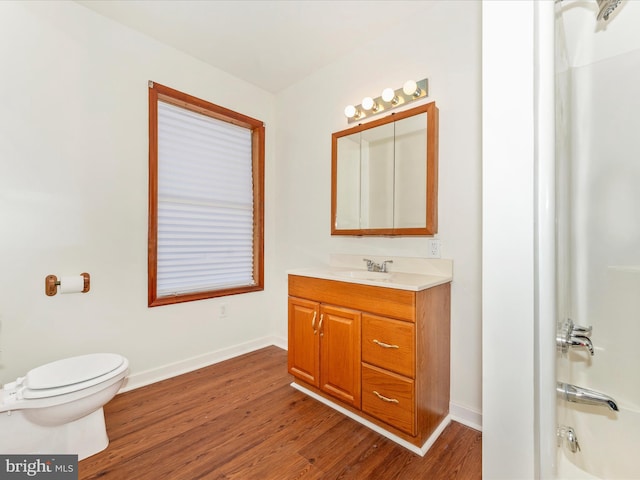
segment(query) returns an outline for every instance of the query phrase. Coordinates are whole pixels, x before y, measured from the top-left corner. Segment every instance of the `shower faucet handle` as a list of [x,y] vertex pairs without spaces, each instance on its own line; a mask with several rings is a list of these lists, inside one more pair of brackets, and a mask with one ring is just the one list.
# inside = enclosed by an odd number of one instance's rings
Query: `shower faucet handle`
[[556,336],[556,344],[557,346],[563,354],[567,352],[569,348],[579,346],[587,348],[592,356],[594,355],[595,351],[590,336],[592,332],[592,327],[584,327],[579,325],[575,325],[571,319],[568,319],[559,330]]
[[590,337],[592,333],[592,326],[586,327],[580,325],[576,325],[572,323],[571,334],[586,337]]
[[579,325],[575,324],[571,319],[567,319],[564,325],[563,324],[563,329],[568,336],[574,335],[590,337],[592,333],[592,326],[586,327]]

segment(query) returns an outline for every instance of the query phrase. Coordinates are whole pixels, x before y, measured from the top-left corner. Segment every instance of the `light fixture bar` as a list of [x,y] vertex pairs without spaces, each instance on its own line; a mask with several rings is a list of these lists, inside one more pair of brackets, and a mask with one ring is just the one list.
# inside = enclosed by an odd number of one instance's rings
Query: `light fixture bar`
[[[426,78],[416,82],[410,81],[405,83],[403,87],[394,90],[394,96],[389,100],[384,100],[383,95],[373,98],[373,104],[375,108],[371,107],[370,97],[365,97],[362,104],[355,106],[351,105],[345,108],[345,114],[349,123],[358,122],[371,117],[391,110],[428,96],[428,80]],[[388,91],[384,96],[388,99]],[[412,89],[414,83],[416,88]]]

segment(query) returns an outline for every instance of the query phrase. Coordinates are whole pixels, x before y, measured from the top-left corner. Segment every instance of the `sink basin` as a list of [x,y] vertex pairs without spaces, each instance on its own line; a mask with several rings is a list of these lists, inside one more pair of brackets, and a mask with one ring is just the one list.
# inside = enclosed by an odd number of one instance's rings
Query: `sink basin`
[[336,272],[336,275],[343,277],[354,278],[354,279],[367,280],[377,281],[390,280],[392,277],[392,273],[386,272],[374,272],[363,270],[355,270],[353,271],[344,271]]

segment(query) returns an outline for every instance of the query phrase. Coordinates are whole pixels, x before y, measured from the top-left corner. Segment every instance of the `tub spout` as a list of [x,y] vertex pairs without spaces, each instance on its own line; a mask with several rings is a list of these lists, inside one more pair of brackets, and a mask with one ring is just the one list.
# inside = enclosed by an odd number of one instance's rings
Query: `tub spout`
[[614,399],[602,393],[570,384],[558,382],[556,390],[559,397],[567,401],[577,403],[593,405],[601,405],[607,407],[613,411],[619,411],[617,404]]
[[586,347],[590,353],[591,356],[594,356],[594,348],[592,342],[589,337],[577,335],[570,337],[568,344],[570,346],[579,346]]

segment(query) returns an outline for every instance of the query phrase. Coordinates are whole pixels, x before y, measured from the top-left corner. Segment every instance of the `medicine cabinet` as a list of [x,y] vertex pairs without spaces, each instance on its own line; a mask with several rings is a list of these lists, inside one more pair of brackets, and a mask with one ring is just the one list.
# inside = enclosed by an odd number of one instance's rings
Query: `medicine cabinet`
[[405,111],[394,113],[386,117],[332,134],[331,235],[423,236],[435,235],[437,230],[438,110],[434,101]]

